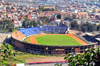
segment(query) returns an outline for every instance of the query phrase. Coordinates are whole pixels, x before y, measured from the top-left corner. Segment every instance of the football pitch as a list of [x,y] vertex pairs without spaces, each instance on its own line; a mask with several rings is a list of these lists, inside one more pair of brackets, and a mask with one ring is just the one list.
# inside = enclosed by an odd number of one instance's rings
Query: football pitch
[[78,45],[82,45],[82,44],[78,42],[78,41],[73,38],[69,36],[61,35],[42,35],[44,36],[40,36],[35,38],[39,45],[45,45],[58,46],[69,46]]

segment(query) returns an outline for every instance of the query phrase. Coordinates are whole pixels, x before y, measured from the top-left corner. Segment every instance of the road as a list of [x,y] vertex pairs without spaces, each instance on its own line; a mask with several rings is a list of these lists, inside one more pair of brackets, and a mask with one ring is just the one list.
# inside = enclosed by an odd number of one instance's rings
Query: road
[[9,32],[0,32],[0,47],[3,41],[4,41],[7,36],[7,35],[11,35],[11,33]]

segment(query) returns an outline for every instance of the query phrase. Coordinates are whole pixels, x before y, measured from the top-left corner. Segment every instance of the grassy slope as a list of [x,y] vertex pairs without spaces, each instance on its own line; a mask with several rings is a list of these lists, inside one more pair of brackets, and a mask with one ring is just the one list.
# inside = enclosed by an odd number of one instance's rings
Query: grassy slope
[[[16,57],[12,57],[16,59],[14,59],[8,58],[10,59],[6,62],[14,64],[17,63],[24,63],[22,62],[26,63],[33,62],[32,60],[30,61],[25,61],[28,59],[35,59],[33,58],[38,59],[42,59],[48,57],[66,57],[63,55],[54,56],[56,55],[53,56],[49,55],[37,55],[29,53],[17,52],[19,53],[14,56]],[[1,56],[0,58],[1,60]]]
[[[12,56],[12,57],[9,58],[9,59],[7,59],[7,61],[9,64],[22,63],[26,60],[31,58],[45,58],[45,57],[49,57],[49,56],[44,56],[44,55],[34,55],[34,54],[30,54],[30,53],[17,52],[17,54],[15,55],[15,57]],[[2,59],[2,57],[0,57],[0,59]],[[13,58],[15,58],[13,59]],[[13,57],[13,58],[12,57]],[[31,62],[32,62],[32,61]],[[27,63],[27,62],[26,63]],[[1,66],[1,65],[0,66]]]
[[37,42],[41,45],[51,45],[56,46],[54,45],[58,46],[60,43],[61,46],[65,46],[68,45],[66,46],[77,45],[82,45],[80,43],[71,37],[70,36],[56,35],[45,35],[47,36],[42,36],[36,37]]

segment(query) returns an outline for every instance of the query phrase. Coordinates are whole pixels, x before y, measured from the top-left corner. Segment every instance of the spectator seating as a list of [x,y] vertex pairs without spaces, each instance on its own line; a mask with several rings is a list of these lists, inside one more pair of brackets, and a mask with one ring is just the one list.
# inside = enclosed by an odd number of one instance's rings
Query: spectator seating
[[12,33],[12,36],[18,40],[23,41],[23,38],[27,37],[26,36],[18,31],[16,31]]
[[[29,36],[34,34],[38,34],[42,32],[40,31],[45,31],[49,33],[50,32],[55,32],[53,33],[57,32],[61,33],[65,33],[68,27],[56,26],[43,26],[42,28],[38,27],[34,27],[30,28],[21,29],[17,31],[19,34],[23,34],[24,36],[22,37]],[[19,32],[20,32],[21,33],[19,33]],[[19,37],[20,37],[20,36],[19,35]]]
[[68,28],[68,27],[56,26],[44,26],[40,29],[43,31],[50,32],[54,32],[65,33]]
[[41,33],[41,29],[38,27],[31,27],[33,28],[28,28],[17,30],[26,36],[29,36],[35,34]]

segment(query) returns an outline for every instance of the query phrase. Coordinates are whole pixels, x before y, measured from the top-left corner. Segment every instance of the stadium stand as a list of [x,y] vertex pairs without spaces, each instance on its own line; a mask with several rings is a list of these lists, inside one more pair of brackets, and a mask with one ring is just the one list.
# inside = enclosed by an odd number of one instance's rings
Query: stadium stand
[[18,40],[23,41],[23,38],[27,37],[18,31],[16,31],[12,33],[12,37],[16,38]]
[[38,27],[32,27],[34,28],[30,28],[22,29],[18,30],[18,31],[26,36],[29,36],[35,34],[41,33],[41,29]]
[[89,44],[90,44],[92,43],[88,41],[84,38],[78,35],[74,34],[76,36],[84,41]]
[[96,42],[97,42],[96,38],[99,38],[99,35],[97,35],[89,39],[89,41]]
[[56,26],[44,26],[40,29],[43,31],[50,32],[54,32],[65,33],[68,28],[68,27]]
[[50,33],[54,32],[53,33],[57,32],[61,33],[65,33],[68,28],[69,27],[56,26],[42,26],[44,27],[39,28],[41,27],[35,27],[23,29],[18,30],[18,31],[26,36],[31,36],[29,35],[38,34],[42,32],[40,31],[46,31],[48,33],[52,32]]
[[82,36],[83,38],[89,42],[90,42],[94,43],[98,41],[95,39],[99,37],[99,34],[95,32],[97,35],[92,36],[94,35],[91,34],[87,34],[84,36]]

